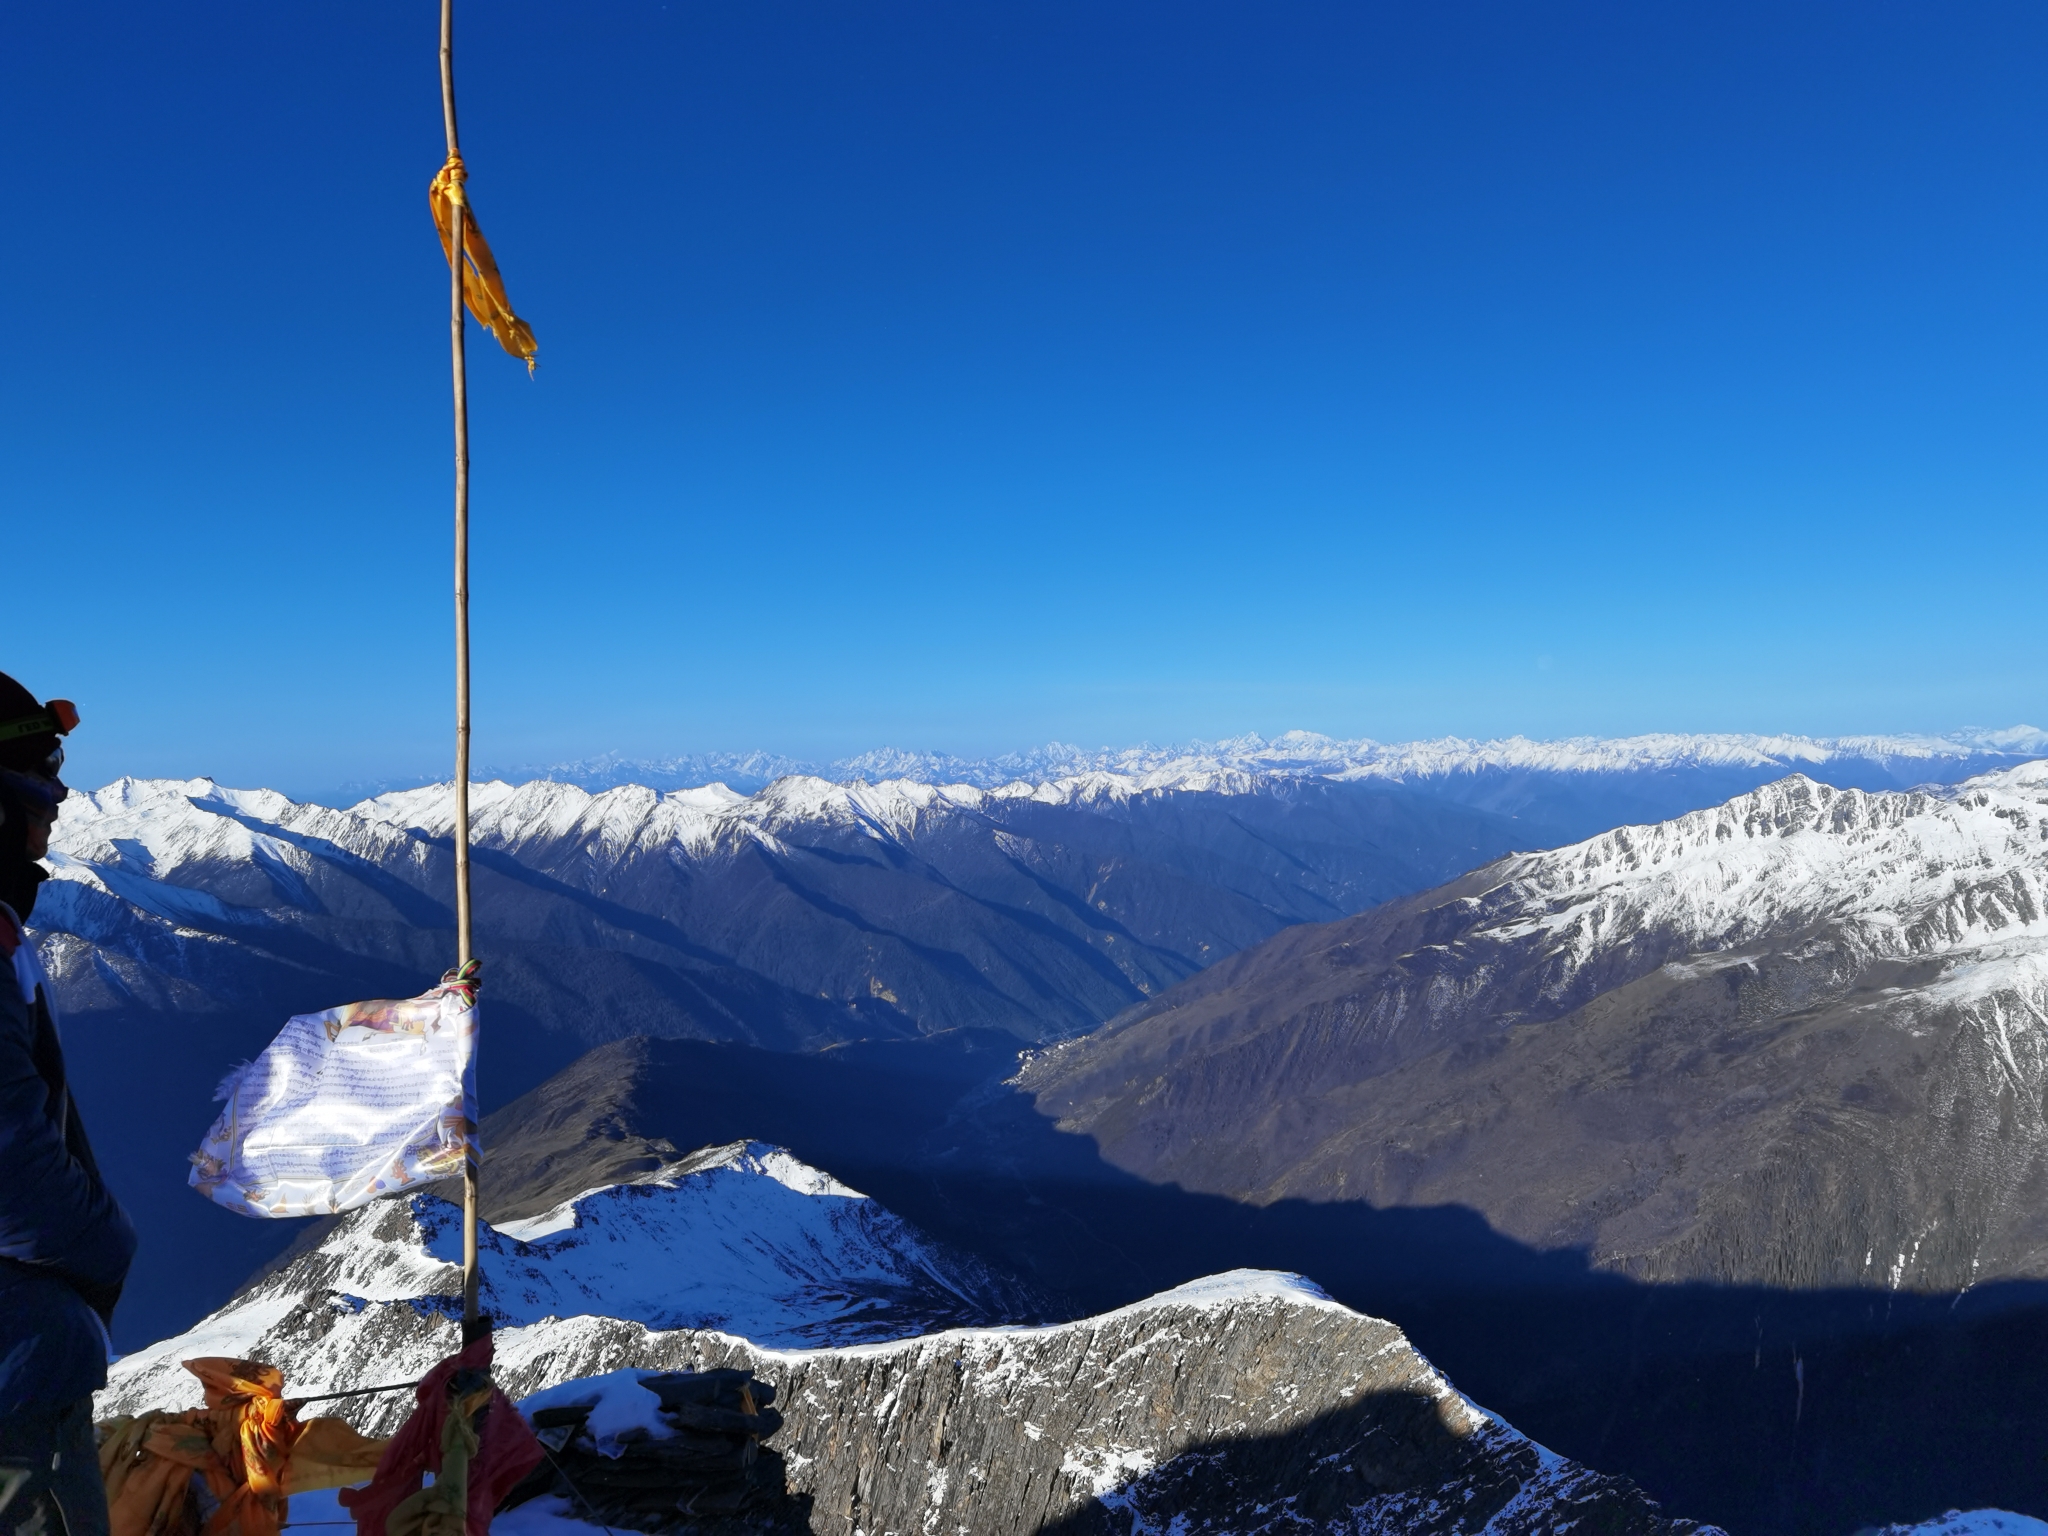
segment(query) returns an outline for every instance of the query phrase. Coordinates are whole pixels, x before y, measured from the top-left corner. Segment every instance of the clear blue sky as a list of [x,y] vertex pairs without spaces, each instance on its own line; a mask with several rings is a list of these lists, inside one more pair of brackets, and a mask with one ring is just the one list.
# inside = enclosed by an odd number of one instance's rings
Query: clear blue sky
[[[1095,744],[1304,727],[1346,735],[1947,728],[2048,720],[2042,507],[2048,484],[2048,12],[2035,4],[1324,4],[460,2],[462,124],[478,210],[542,350],[538,381],[472,333],[479,761],[752,747],[821,755],[886,743],[978,753],[1058,738]],[[7,316],[0,441],[7,597],[0,667],[83,706],[76,778],[191,772],[303,791],[445,763],[449,683],[446,283],[423,192],[441,156],[433,3],[114,4],[10,7],[0,22],[1,283]]]

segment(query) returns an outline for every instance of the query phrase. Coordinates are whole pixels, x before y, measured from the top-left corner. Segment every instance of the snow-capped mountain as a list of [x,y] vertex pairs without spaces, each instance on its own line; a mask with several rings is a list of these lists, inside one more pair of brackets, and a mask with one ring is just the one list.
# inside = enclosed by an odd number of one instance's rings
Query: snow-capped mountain
[[[555,997],[519,1000],[590,1039],[631,1030],[796,1044],[972,1024],[1006,1029],[1028,1040],[1081,1028],[1291,921],[1339,914],[1443,877],[1515,842],[1511,822],[1327,786],[1299,791],[1212,773],[1149,781],[1099,774],[1034,786],[861,785],[791,777],[749,797],[718,786],[662,794],[636,786],[597,794],[555,783],[476,785],[472,803],[481,919],[496,948],[543,974],[498,973],[511,987],[611,992],[607,1020],[567,1017]],[[229,958],[209,944],[230,938],[258,956],[347,972],[352,957],[425,971],[446,946],[452,817],[446,788],[395,793],[343,811],[198,781],[125,781],[66,802],[35,920],[73,1008],[174,996],[181,981],[218,993]]]
[[1338,923],[1291,930],[1030,1064],[1021,1083],[1065,1129],[1094,1135],[1113,1161],[1146,1177],[1261,1201],[1292,1195],[1405,1205],[1455,1201],[1482,1211],[1504,1232],[1546,1249],[1585,1245],[1599,1264],[1646,1277],[1955,1291],[1999,1277],[2048,1277],[2048,1120],[2048,764],[2029,764],[1937,791],[1864,794],[1795,777],[1658,826],[1621,828],[1565,849],[1510,857],[1438,890]]
[[[745,1042],[786,1050],[971,1027],[1029,1042],[1078,1031],[1291,922],[1336,916],[1436,882],[1526,841],[1512,820],[1373,787],[1206,778],[1159,784],[1097,776],[1003,790],[786,779],[760,794],[479,784],[475,797],[476,908],[487,1023],[480,1070],[485,1105],[503,1105],[600,1040],[635,1034]],[[116,1328],[171,1332],[211,1305],[265,1257],[261,1230],[200,1230],[201,1216],[151,1193],[194,1146],[221,1073],[264,1047],[286,1017],[354,999],[414,995],[454,957],[451,844],[446,792],[410,791],[342,810],[195,781],[126,781],[66,802],[32,925],[77,1040],[73,1068],[106,1165],[144,1224],[143,1271]]]
[[1797,735],[1664,733],[1625,738],[1582,737],[1547,741],[1516,737],[1481,740],[1452,737],[1401,743],[1339,739],[1297,729],[1269,738],[1251,734],[1209,742],[1088,749],[1055,741],[1035,750],[979,758],[887,747],[822,763],[761,751],[632,758],[615,753],[579,760],[492,769],[485,777],[566,782],[595,790],[635,784],[668,789],[723,783],[747,792],[792,775],[875,782],[893,779],[994,788],[1021,781],[1034,784],[1099,772],[1134,777],[1224,772],[1420,781],[1506,773],[1605,774],[1701,770],[1764,770],[1767,777],[1834,764],[1891,768],[1903,784],[1958,778],[2015,760],[2048,755],[2048,732],[2019,726],[1931,735],[1857,735],[1822,739]]
[[[480,1305],[506,1326],[544,1330],[561,1319],[600,1315],[660,1329],[717,1329],[767,1346],[870,1343],[965,1324],[1028,1321],[1038,1305],[1023,1288],[922,1234],[866,1196],[771,1145],[743,1142],[701,1151],[630,1183],[594,1187],[528,1220],[479,1224]],[[393,1354],[392,1318],[461,1315],[461,1209],[433,1192],[379,1201],[334,1221],[305,1248],[190,1331],[127,1355],[116,1363],[101,1399],[102,1413],[198,1404],[197,1384],[179,1362],[208,1353],[265,1359],[334,1388],[375,1384],[434,1363],[435,1355]]]

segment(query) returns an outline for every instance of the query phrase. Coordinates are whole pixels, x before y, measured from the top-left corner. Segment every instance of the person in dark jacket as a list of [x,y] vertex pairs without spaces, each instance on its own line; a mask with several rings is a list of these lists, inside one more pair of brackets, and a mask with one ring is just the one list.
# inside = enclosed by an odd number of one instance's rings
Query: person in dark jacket
[[76,710],[64,700],[41,704],[12,678],[0,672],[0,1532],[42,1536],[101,1536],[109,1524],[93,1439],[91,1393],[105,1384],[110,1321],[135,1249],[134,1228],[100,1176],[69,1088],[51,991],[24,927],[46,874],[41,864],[63,798],[61,738],[76,724]]

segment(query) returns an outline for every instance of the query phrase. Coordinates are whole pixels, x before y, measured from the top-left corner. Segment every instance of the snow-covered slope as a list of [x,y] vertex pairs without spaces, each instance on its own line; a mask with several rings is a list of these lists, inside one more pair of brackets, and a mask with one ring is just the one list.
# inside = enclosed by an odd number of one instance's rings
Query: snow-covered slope
[[[713,1328],[767,1345],[867,1342],[971,1322],[1009,1322],[1032,1314],[1031,1297],[978,1262],[945,1249],[866,1197],[775,1147],[756,1142],[702,1150],[640,1181],[591,1190],[536,1218],[480,1228],[480,1304],[504,1325],[547,1328],[556,1320],[598,1314],[660,1329]],[[460,1315],[461,1211],[432,1193],[374,1203],[337,1221],[310,1246],[190,1331],[125,1356],[114,1366],[102,1411],[197,1404],[197,1383],[179,1363],[200,1353],[257,1357],[288,1367],[295,1382],[338,1388],[392,1380],[391,1318]]]
[[[1556,1456],[1464,1399],[1391,1324],[1344,1309],[1300,1276],[1241,1270],[1195,1282],[1103,1315],[1050,1327],[958,1330],[852,1348],[772,1350],[722,1332],[651,1329],[640,1322],[590,1315],[505,1328],[498,1334],[495,1376],[526,1407],[596,1404],[600,1436],[659,1432],[635,1378],[659,1370],[742,1367],[775,1387],[784,1425],[774,1438],[810,1530],[829,1536],[876,1530],[1008,1533],[1202,1530],[1260,1536],[1316,1530],[1358,1536],[1518,1536],[1592,1528],[1627,1536],[1674,1536],[1703,1528],[1665,1518],[1633,1485]],[[352,1331],[348,1358],[362,1379],[406,1381],[455,1347],[455,1324],[435,1309],[370,1303],[376,1322]],[[314,1332],[338,1333],[314,1297],[265,1335],[263,1357],[281,1365],[293,1393],[329,1384],[332,1353],[293,1345]],[[338,1405],[363,1428],[389,1432],[410,1404],[398,1393]],[[557,1501],[505,1521],[507,1529],[548,1529],[570,1511]],[[101,1409],[161,1405],[132,1377]]]
[[1941,791],[1864,794],[1794,777],[1658,826],[1622,828],[1553,852],[1513,856],[1437,891],[1340,923],[1295,930],[1216,967],[1086,1039],[1045,1052],[1021,1080],[1066,1129],[1095,1135],[1113,1160],[1149,1178],[1256,1199],[1339,1194],[1383,1204],[1469,1203],[1517,1238],[1547,1248],[1587,1245],[1601,1263],[1653,1277],[1944,1289],[2005,1277],[2048,1277],[2048,1121],[2048,764],[2027,764]]
[[1623,827],[1570,848],[1512,857],[1484,872],[1487,890],[1467,900],[1478,920],[1460,939],[1518,949],[1534,943],[1546,957],[1545,992],[1566,996],[1585,967],[1619,950],[1651,946],[1700,955],[1735,949],[1770,935],[1831,922],[1874,956],[1945,955],[1971,966],[2021,953],[2005,946],[2048,936],[2048,763],[2031,763],[1942,791],[1878,794],[1834,789],[1798,775],[1718,806],[1652,827]]

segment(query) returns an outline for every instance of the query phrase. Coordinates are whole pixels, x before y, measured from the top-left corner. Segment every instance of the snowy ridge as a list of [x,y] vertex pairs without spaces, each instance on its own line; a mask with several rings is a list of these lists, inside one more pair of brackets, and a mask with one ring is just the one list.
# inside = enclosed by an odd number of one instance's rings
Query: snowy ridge
[[[593,852],[618,853],[649,843],[670,843],[699,852],[750,836],[770,843],[793,831],[819,826],[853,826],[884,842],[911,836],[927,818],[978,810],[992,801],[1028,800],[1050,805],[1095,804],[1170,792],[1254,794],[1262,781],[1245,771],[1163,769],[1141,775],[1094,772],[1034,784],[1018,780],[990,788],[964,783],[938,784],[904,777],[872,783],[790,775],[746,797],[720,784],[661,793],[637,784],[592,794],[575,785],[550,781],[479,784],[472,789],[472,816],[476,834],[512,847],[535,836],[585,836]],[[442,836],[453,826],[449,785],[440,784],[365,800],[351,814]]]
[[[480,1304],[504,1325],[544,1329],[579,1315],[602,1315],[658,1329],[715,1329],[767,1345],[848,1343],[897,1337],[960,1321],[987,1321],[1016,1303],[1018,1295],[977,1262],[944,1249],[866,1196],[767,1143],[742,1142],[701,1151],[633,1183],[595,1188],[534,1219],[480,1226]],[[253,1356],[291,1364],[295,1383],[356,1386],[394,1307],[404,1314],[451,1315],[460,1308],[460,1210],[434,1195],[422,1193],[374,1203],[341,1219],[321,1241],[187,1333],[126,1356],[114,1366],[101,1404],[107,1412],[192,1399],[197,1385],[178,1363],[201,1352]],[[325,1299],[317,1344],[276,1331],[310,1297]]]
[[[1090,803],[1174,790],[1243,794],[1257,788],[1249,773],[1198,773],[1137,776],[1096,773],[1040,784],[1011,783],[993,789],[901,779],[872,784],[790,776],[748,797],[719,784],[662,793],[636,784],[594,793],[560,781],[473,783],[472,823],[477,839],[511,847],[538,836],[584,838],[591,852],[617,855],[653,843],[703,850],[738,837],[773,839],[777,833],[819,823],[858,826],[880,839],[905,835],[927,816],[978,808],[991,799],[1029,799],[1048,804]],[[73,792],[53,837],[56,864],[158,874],[203,859],[303,869],[310,842],[369,857],[405,843],[412,831],[444,836],[452,825],[451,797],[446,782],[380,796],[343,810],[294,802],[271,790],[232,790],[204,780],[122,780],[96,792]],[[258,819],[289,829],[294,836],[247,824]]]
[[2017,965],[2048,937],[2048,763],[2031,763],[1967,781],[1951,790],[1878,793],[1838,790],[1799,775],[1660,825],[1620,828],[1571,847],[1511,858],[1498,867],[1500,884],[1472,901],[1488,918],[1480,932],[1505,943],[1538,938],[1556,956],[1561,980],[1603,950],[1645,935],[1695,954],[1731,949],[1792,928],[1827,923],[1853,933],[1869,953],[1888,956],[1955,954],[2006,944],[2008,964]]
[[[1795,770],[1851,760],[1950,773],[1960,766],[1993,767],[2048,753],[2048,731],[2017,727],[1936,737],[1663,735],[1618,739],[1440,741],[1387,745],[1295,732],[1162,749],[1146,746],[1094,753],[1055,744],[1035,753],[980,760],[888,751],[831,764],[831,776],[783,771],[801,765],[747,753],[744,764],[776,767],[778,777],[747,794],[716,781],[669,789],[617,782],[596,792],[577,783],[587,765],[559,765],[561,778],[480,782],[471,789],[474,836],[485,846],[512,849],[540,840],[573,840],[600,867],[652,850],[673,849],[695,859],[734,853],[752,842],[775,848],[815,827],[845,827],[884,842],[902,841],[937,819],[975,813],[1002,801],[1090,807],[1170,794],[1247,795],[1303,778],[1421,784],[1494,772],[1573,776],[1649,773],[1683,769]],[[452,831],[452,802],[446,783],[387,793],[345,808],[296,803],[273,791],[232,789],[201,780],[124,780],[68,801],[52,843],[56,878],[85,887],[76,899],[113,898],[175,927],[218,925],[227,915],[219,900],[178,875],[186,865],[247,867],[252,907],[300,897],[322,858],[358,859],[385,869],[423,869],[433,856],[425,842]],[[676,760],[632,765],[651,780],[673,779]],[[605,774],[627,765],[605,758]]]
[[[1362,1536],[1520,1536],[1579,1523],[1629,1536],[1674,1536],[1697,1528],[1667,1521],[1631,1487],[1558,1457],[1468,1401],[1389,1323],[1345,1309],[1298,1276],[1242,1270],[1195,1282],[1109,1313],[1044,1327],[955,1329],[881,1343],[817,1349],[766,1348],[718,1331],[664,1330],[594,1313],[499,1329],[493,1373],[526,1411],[584,1405],[598,1450],[617,1455],[629,1440],[672,1434],[640,1380],[662,1370],[742,1367],[775,1386],[784,1423],[773,1442],[817,1530],[964,1530],[1022,1536],[1094,1510],[1137,1532],[1196,1528],[1271,1536],[1317,1527]],[[333,1325],[337,1305],[315,1293],[275,1321],[260,1346],[296,1394],[327,1383],[333,1361],[368,1381],[406,1380],[453,1349],[457,1325],[444,1313],[398,1303],[365,1306],[361,1326]],[[101,1395],[100,1414],[166,1404],[137,1387],[193,1395],[170,1375],[140,1383],[130,1378]],[[395,1395],[351,1400],[339,1409],[367,1430],[389,1432],[411,1405]],[[504,1520],[507,1529],[570,1529],[567,1506],[552,1500]],[[232,1331],[200,1329],[179,1347],[233,1345]],[[1370,1448],[1388,1442],[1403,1446],[1391,1469]]]
[[[386,869],[424,869],[432,856],[430,841],[452,832],[452,798],[446,783],[383,795],[346,809],[297,803],[274,791],[229,789],[203,778],[183,781],[122,779],[96,792],[73,792],[53,836],[50,861],[55,879],[125,902],[174,926],[198,917],[217,923],[229,916],[221,900],[179,879],[186,867],[246,866],[252,907],[306,896],[305,882],[325,859],[357,860]],[[492,781],[471,786],[472,834],[482,846],[515,849],[540,840],[576,842],[586,858],[603,866],[652,850],[673,849],[698,859],[736,851],[751,841],[779,849],[786,837],[819,827],[844,827],[888,843],[908,838],[934,818],[976,811],[993,800],[1029,800],[1051,805],[1097,804],[1171,792],[1248,794],[1260,787],[1250,773],[1201,770],[1133,776],[1098,772],[1041,784],[1012,783],[993,789],[899,779],[873,784],[790,776],[748,797],[719,784],[662,793],[636,784],[593,793],[570,783]]]
[[1453,737],[1403,743],[1340,739],[1298,729],[1267,738],[1256,734],[1181,745],[1091,749],[1055,742],[1034,750],[981,758],[883,748],[820,764],[760,751],[631,759],[615,753],[582,760],[493,770],[488,776],[517,781],[547,778],[596,790],[637,783],[666,789],[721,782],[756,789],[789,775],[874,783],[896,780],[993,788],[1020,781],[1037,785],[1098,772],[1136,778],[1227,772],[1411,780],[1486,772],[1611,773],[1694,768],[1798,768],[1848,759],[1885,763],[1974,761],[1980,768],[2048,753],[2048,732],[2025,725],[1933,735],[1855,735],[1827,738],[1794,735],[1658,733],[1626,738],[1579,737],[1544,742],[1519,736],[1482,740]]

